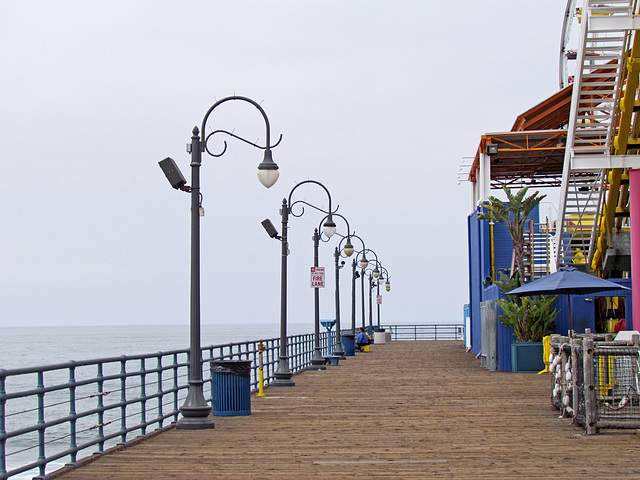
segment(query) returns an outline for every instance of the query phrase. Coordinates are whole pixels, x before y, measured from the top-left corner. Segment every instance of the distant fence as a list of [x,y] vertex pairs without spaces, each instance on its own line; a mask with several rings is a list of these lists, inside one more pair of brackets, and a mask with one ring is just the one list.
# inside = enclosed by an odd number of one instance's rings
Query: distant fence
[[[101,453],[117,445],[127,445],[133,438],[147,435],[150,430],[163,429],[178,420],[179,410],[187,395],[189,371],[189,349],[183,349],[149,354],[74,361],[37,367],[6,370],[0,368],[0,480],[4,480],[22,474],[20,478],[42,477],[68,463],[75,464],[80,454],[87,456],[95,452]],[[258,389],[258,341],[244,342],[202,347],[204,392],[206,400],[210,403],[212,381],[208,361],[225,359],[252,360],[251,385],[252,390]],[[314,349],[314,334],[288,336],[289,368],[295,374],[310,365]],[[279,360],[280,339],[264,340],[263,371],[266,384],[272,379]],[[320,346],[326,349],[327,335],[323,332],[320,337]]]
[[464,331],[465,327],[463,324],[439,325],[430,325],[392,325],[382,326],[386,332],[391,332],[391,341],[402,340],[464,340]]

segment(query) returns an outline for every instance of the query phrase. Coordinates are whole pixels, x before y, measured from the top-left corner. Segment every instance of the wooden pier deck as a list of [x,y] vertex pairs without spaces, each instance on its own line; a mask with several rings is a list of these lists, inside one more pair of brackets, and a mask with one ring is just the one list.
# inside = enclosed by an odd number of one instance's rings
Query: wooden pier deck
[[303,373],[294,377],[296,387],[266,389],[267,397],[252,397],[252,415],[241,417],[216,417],[216,430],[190,431],[172,429],[59,476],[61,480],[132,479],[336,479],[359,478],[410,479],[444,478],[449,479],[519,479],[640,478],[640,438],[632,431],[615,431],[587,437],[582,428],[572,427],[570,419],[559,419],[558,412],[549,405],[549,375],[489,372],[480,367],[473,354],[466,353],[460,342],[397,342],[373,346],[370,353],[360,353],[325,371]]

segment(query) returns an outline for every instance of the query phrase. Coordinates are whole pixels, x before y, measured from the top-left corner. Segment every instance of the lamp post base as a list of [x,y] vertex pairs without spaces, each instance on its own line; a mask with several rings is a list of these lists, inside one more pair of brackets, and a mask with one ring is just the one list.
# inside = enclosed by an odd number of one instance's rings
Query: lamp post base
[[338,356],[342,358],[340,359],[345,359],[345,353],[341,346],[339,345],[335,347],[332,353],[334,356]]
[[269,386],[282,387],[286,387],[295,386],[295,384],[292,379],[291,379],[293,375],[290,370],[288,364],[288,357],[284,357],[280,356],[279,359],[279,363],[277,368],[273,375],[275,379],[269,383]]
[[193,430],[208,429],[215,429],[215,424],[213,420],[207,417],[189,417],[183,416],[176,424],[177,429]]
[[210,429],[215,428],[214,422],[209,416],[212,409],[206,402],[204,398],[202,386],[203,386],[203,380],[190,380],[188,393],[184,403],[180,408],[183,417],[176,423],[176,428],[193,430],[200,429]]
[[313,356],[311,360],[311,364],[305,369],[310,370],[326,370],[325,360],[322,356],[320,347],[315,347]]
[[306,367],[306,370],[326,370],[326,366],[324,365],[325,361],[324,358],[320,361],[314,359],[308,367]]

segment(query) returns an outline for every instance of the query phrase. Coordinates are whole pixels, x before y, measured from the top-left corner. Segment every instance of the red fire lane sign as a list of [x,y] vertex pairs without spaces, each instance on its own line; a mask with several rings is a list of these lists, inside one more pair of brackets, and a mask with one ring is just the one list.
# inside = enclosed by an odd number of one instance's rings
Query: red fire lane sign
[[310,274],[311,282],[311,288],[325,288],[325,267],[311,267],[311,276]]

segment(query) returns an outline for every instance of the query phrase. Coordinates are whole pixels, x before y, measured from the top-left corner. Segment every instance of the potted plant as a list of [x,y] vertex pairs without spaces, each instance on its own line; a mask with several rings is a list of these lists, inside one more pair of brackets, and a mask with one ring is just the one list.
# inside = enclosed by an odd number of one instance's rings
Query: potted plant
[[550,335],[553,331],[558,310],[552,307],[553,302],[557,299],[557,295],[546,295],[534,297],[509,298],[508,292],[517,287],[519,281],[516,277],[509,278],[500,271],[502,281],[495,281],[496,285],[507,295],[508,299],[500,299],[495,302],[502,309],[503,313],[499,318],[502,323],[513,328],[516,342],[511,345],[512,361],[512,372],[537,372],[544,369],[543,350],[542,340],[545,336]]

